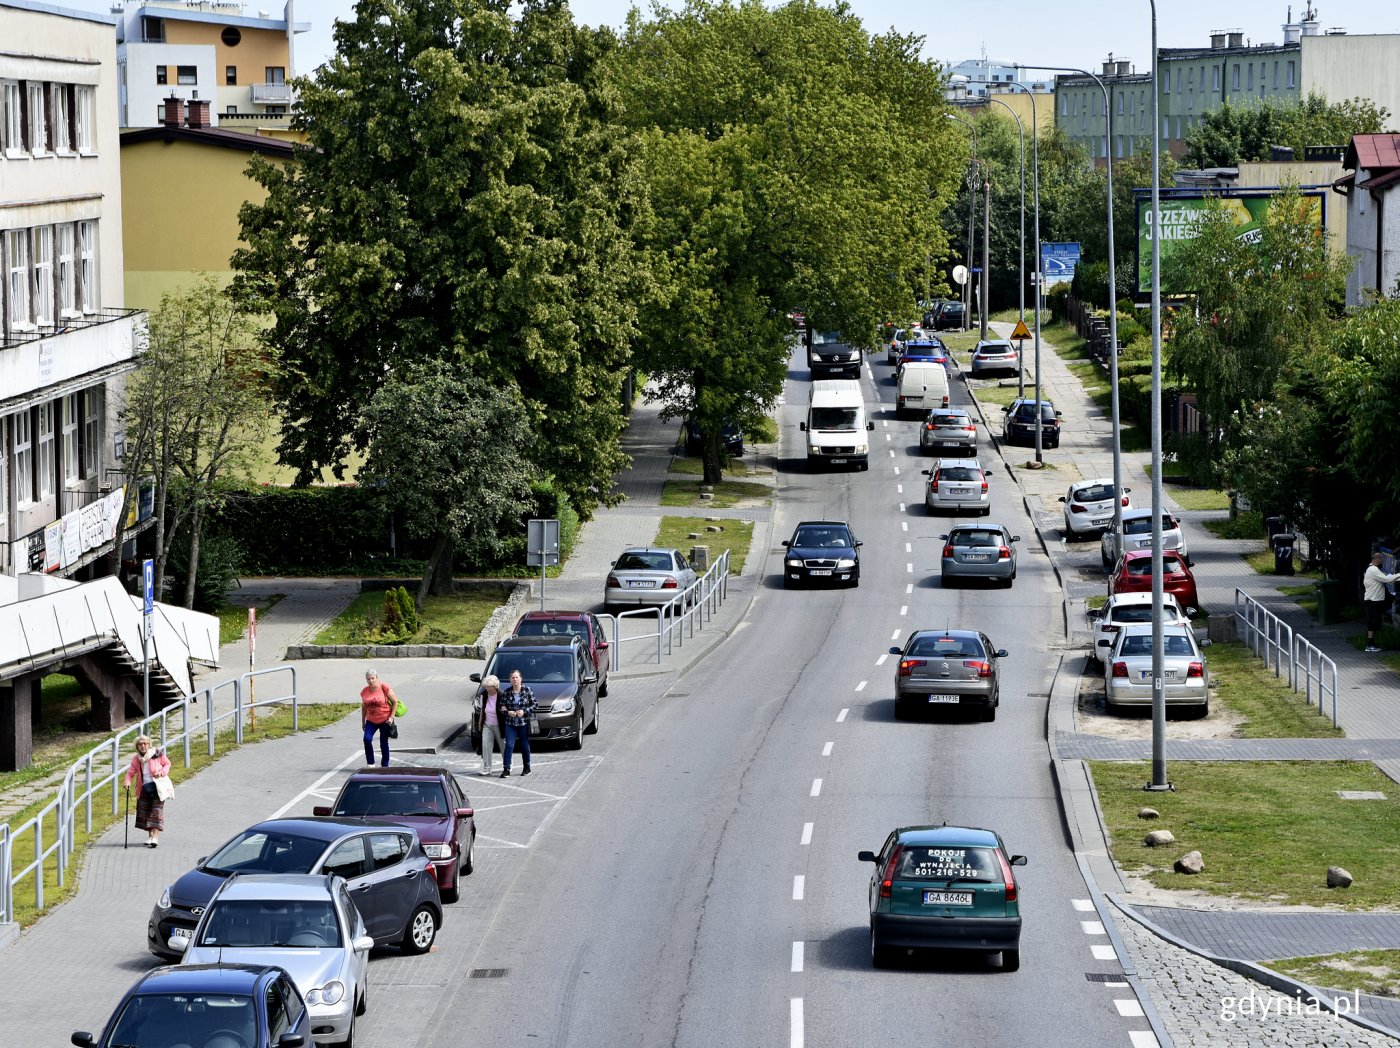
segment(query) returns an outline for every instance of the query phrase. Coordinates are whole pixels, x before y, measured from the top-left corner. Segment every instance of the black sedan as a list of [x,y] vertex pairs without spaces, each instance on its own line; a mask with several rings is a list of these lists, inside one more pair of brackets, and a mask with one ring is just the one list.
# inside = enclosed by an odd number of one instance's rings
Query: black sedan
[[408,952],[420,953],[428,951],[442,922],[442,904],[432,866],[414,830],[370,819],[282,818],[263,821],[241,832],[164,890],[151,913],[147,930],[148,950],[159,957],[179,960],[198,920],[219,885],[234,872],[275,873],[331,873],[344,877],[370,934],[378,945],[398,944]]
[[280,967],[232,964],[159,967],[146,972],[126,994],[98,1037],[84,1030],[72,1034],[71,1043],[82,1048],[115,1048],[119,1046],[192,1045],[207,1048],[311,1048],[310,1018],[305,1004],[288,974]]
[[790,587],[809,582],[841,582],[858,587],[860,570],[859,548],[862,544],[855,536],[849,525],[842,521],[806,521],[798,524],[791,539],[783,542],[786,551],[784,559],[784,585]]

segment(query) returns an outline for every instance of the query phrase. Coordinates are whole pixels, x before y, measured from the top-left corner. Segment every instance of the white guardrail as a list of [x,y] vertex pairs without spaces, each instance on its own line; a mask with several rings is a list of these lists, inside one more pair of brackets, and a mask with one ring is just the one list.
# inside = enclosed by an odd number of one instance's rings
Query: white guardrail
[[1337,696],[1338,688],[1337,668],[1335,662],[1307,639],[1241,589],[1235,588],[1234,613],[1240,639],[1273,670],[1276,676],[1285,678],[1295,693],[1302,691],[1309,705],[1316,699],[1319,711],[1325,714],[1324,703],[1330,696],[1331,717],[1334,727],[1338,726]]
[[[621,648],[623,643],[655,641],[657,662],[659,663],[677,647],[683,647],[687,636],[693,638],[697,630],[703,630],[727,595],[730,551],[725,549],[704,575],[666,604],[635,609],[608,616],[612,623],[611,654],[611,670],[620,670]],[[642,618],[655,616],[656,630],[622,636],[623,622],[635,623]]]
[[[0,822],[0,925],[14,921],[16,889],[32,878],[34,906],[44,909],[45,876],[52,872],[62,888],[75,846],[80,819],[83,833],[92,833],[94,801],[102,805],[110,792],[110,814],[121,815],[122,779],[129,765],[135,736],[148,733],[172,760],[181,755],[185,769],[191,766],[191,746],[202,733],[208,756],[214,756],[221,722],[233,719],[233,743],[242,744],[245,721],[256,707],[291,704],[293,731],[300,730],[295,666],[284,665],[251,672],[204,690],[143,720],[136,721],[71,765],[55,797],[30,820],[13,829]],[[284,693],[275,681],[272,688],[257,688],[254,697],[254,682],[275,675],[290,675],[289,690]],[[233,707],[216,715],[214,698],[232,688]],[[15,850],[22,844],[27,862],[16,870]]]

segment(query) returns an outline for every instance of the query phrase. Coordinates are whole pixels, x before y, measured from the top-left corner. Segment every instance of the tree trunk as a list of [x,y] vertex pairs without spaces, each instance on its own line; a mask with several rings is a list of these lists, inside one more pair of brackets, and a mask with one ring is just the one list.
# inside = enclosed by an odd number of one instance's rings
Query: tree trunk
[[204,511],[203,502],[197,502],[193,509],[189,526],[190,531],[189,563],[187,572],[183,605],[186,609],[193,607],[198,569]]
[[707,433],[702,429],[702,445],[703,483],[713,485],[721,483],[723,472],[723,461],[722,434],[716,433]]
[[453,568],[455,549],[455,542],[448,536],[446,540],[445,548],[437,563],[431,590],[432,595],[443,596],[450,595],[454,590],[453,573]]
[[422,611],[429,592],[438,593],[440,565],[445,556],[448,567],[447,572],[450,578],[451,570],[452,541],[447,531],[440,531],[435,538],[433,547],[415,596],[415,606],[418,611]]

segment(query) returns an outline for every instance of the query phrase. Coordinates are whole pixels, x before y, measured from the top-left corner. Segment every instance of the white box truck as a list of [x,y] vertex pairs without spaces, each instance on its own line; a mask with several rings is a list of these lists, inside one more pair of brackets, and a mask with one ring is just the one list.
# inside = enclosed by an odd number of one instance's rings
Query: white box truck
[[800,425],[806,435],[807,459],[810,466],[827,467],[854,465],[861,470],[868,470],[869,442],[867,432],[873,430],[873,423],[867,419],[863,396],[858,382],[851,380],[819,380],[811,384],[807,420]]

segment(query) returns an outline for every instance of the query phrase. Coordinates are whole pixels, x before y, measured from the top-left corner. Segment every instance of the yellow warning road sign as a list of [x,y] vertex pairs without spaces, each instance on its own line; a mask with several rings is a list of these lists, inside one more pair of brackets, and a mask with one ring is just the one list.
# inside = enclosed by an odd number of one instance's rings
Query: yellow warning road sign
[[1031,333],[1025,324],[1023,320],[1017,322],[1017,324],[1010,338],[1019,340],[1026,339],[1031,337]]

